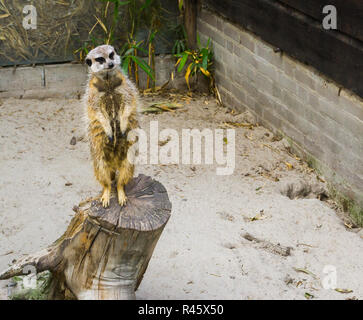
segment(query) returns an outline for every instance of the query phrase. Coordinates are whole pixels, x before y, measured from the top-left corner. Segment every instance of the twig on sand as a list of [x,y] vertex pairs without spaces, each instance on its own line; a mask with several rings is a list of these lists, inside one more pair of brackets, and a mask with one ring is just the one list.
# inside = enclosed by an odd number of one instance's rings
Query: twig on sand
[[297,246],[304,246],[312,248],[317,248],[319,247],[315,246],[303,243],[298,243]]
[[0,256],[5,256],[15,253],[12,251],[10,251],[4,254],[1,254]]
[[249,241],[259,243],[261,248],[266,250],[274,254],[275,254],[283,256],[290,256],[292,247],[286,247],[279,244],[275,245],[270,242],[265,240],[259,239],[248,233],[246,233],[242,235],[242,237]]

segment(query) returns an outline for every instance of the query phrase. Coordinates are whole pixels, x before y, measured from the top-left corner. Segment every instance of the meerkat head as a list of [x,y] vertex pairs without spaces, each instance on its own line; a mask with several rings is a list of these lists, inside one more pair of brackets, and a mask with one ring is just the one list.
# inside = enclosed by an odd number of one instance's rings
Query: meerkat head
[[90,51],[87,56],[85,60],[91,71],[94,74],[103,76],[114,72],[119,66],[121,62],[120,56],[116,53],[114,48],[109,45],[101,45]]

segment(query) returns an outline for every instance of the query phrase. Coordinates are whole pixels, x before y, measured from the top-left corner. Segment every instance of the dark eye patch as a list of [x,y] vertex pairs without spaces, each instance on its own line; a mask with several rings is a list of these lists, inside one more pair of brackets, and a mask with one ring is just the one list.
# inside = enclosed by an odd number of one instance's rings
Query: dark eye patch
[[106,58],[100,57],[96,58],[95,61],[99,62],[101,64],[105,63],[106,60],[104,59]]
[[115,52],[111,52],[113,53],[110,53],[109,58],[113,60],[114,58],[114,56]]

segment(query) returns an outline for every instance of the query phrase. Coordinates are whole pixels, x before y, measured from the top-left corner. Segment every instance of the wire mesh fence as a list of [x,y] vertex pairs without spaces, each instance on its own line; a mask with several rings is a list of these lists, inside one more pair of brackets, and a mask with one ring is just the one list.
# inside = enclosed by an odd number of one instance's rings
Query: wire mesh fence
[[[87,43],[100,44],[106,38],[104,27],[97,21],[112,21],[113,9],[113,3],[99,0],[0,0],[0,66],[23,65],[29,65],[43,63],[52,63],[72,61],[77,59],[76,51]],[[173,33],[170,23],[174,25],[177,18],[177,2],[164,0],[162,14],[167,18],[158,35],[156,49],[158,53],[170,53],[173,41]],[[126,7],[119,12],[120,18],[114,31],[115,47],[119,46],[127,40],[128,18],[129,13]],[[137,35],[139,39],[146,39],[148,30],[144,28],[139,31]]]

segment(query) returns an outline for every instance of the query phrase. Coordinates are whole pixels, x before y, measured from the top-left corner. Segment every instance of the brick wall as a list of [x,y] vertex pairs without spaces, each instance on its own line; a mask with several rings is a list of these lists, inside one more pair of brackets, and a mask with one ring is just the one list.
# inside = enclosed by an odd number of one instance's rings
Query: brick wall
[[311,68],[287,56],[252,34],[230,23],[225,19],[203,7],[198,18],[198,32],[203,43],[207,42],[208,36],[212,39],[215,57],[216,81],[224,104],[241,111],[247,108],[255,114],[259,122],[276,132],[280,133],[287,137],[295,151],[311,163],[329,181],[332,195],[336,196],[359,222],[363,224],[363,104],[361,99],[326,78]]
[[66,64],[59,64],[29,67],[31,66],[14,68],[10,67],[0,69],[0,98],[6,98],[10,97],[21,98],[32,98],[37,99],[54,97],[55,98],[76,98],[82,96],[84,92],[87,79],[87,68],[85,65],[68,63]]

